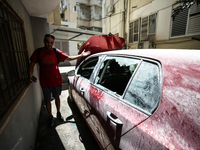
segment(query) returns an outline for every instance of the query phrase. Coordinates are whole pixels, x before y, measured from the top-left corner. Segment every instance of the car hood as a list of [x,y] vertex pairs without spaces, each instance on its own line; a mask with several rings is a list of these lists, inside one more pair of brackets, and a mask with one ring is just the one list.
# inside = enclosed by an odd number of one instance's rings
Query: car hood
[[[120,37],[113,35],[95,35],[97,36],[93,36],[86,41],[81,47],[78,54],[81,54],[84,49],[86,50],[84,51],[91,51],[91,55],[96,53],[108,51],[115,50],[119,50],[123,48],[126,44],[124,39]],[[83,61],[86,57],[82,58],[80,58],[77,60],[76,67]]]

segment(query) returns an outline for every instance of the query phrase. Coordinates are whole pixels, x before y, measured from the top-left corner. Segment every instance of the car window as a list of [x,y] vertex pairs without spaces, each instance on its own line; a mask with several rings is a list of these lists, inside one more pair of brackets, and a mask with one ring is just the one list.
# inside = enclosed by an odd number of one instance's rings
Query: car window
[[107,56],[100,68],[95,80],[95,84],[102,86],[108,89],[117,94],[122,95],[133,73],[138,65],[138,63],[141,61],[137,59],[135,59],[124,57],[115,57]]
[[89,79],[92,73],[93,69],[94,69],[96,64],[97,64],[98,60],[98,57],[94,57],[96,58],[91,58],[83,62],[79,67],[76,74],[88,79]]
[[126,93],[124,99],[132,104],[133,104],[140,109],[144,110],[149,113],[152,114],[153,112],[157,107],[159,103],[160,99],[161,92],[160,91],[161,86],[160,83],[159,68],[157,64],[146,62],[142,62],[142,63],[133,79],[130,84]]

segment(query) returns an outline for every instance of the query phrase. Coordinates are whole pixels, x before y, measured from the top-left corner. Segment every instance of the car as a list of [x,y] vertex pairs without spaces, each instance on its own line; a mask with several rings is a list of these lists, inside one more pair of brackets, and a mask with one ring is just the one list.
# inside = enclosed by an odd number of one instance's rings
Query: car
[[80,63],[75,70],[70,72],[68,77],[69,87],[69,98],[75,102],[83,117],[99,145],[100,149],[110,150],[115,149],[128,150],[133,149],[148,150],[146,149],[159,150],[167,149],[174,150],[196,150],[200,149],[200,63],[200,50],[147,49],[133,50],[128,49],[126,50],[117,50],[93,54]]

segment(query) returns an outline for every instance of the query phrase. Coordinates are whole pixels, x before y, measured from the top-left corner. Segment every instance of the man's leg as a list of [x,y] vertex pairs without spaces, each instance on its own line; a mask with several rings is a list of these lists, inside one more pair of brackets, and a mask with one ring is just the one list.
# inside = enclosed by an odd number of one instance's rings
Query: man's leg
[[57,117],[60,121],[64,121],[64,119],[60,112],[60,98],[56,98],[55,101],[56,106],[57,110]]
[[61,93],[61,86],[57,86],[59,87],[55,87],[52,92],[54,99],[55,97],[55,102],[57,110],[57,117],[60,121],[64,121],[64,119],[61,114],[60,111],[60,98],[59,97]]
[[48,116],[52,116],[51,106],[51,102],[49,101],[50,102],[45,102],[48,114],[50,115]]
[[54,122],[53,121],[53,116],[51,110],[51,88],[42,88],[45,101],[46,108],[47,110],[48,115],[49,113],[48,121],[48,125],[49,127],[53,126]]
[[58,99],[55,99],[56,109],[57,107],[57,112],[60,112],[60,98],[56,98]]

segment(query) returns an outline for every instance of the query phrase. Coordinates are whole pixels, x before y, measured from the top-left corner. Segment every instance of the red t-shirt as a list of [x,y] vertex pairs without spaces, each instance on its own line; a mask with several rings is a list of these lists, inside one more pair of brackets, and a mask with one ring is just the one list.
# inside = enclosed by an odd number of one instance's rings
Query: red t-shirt
[[[40,54],[39,58],[40,74],[40,81],[41,87],[54,87],[58,86],[62,84],[62,78],[58,67],[57,58],[55,53],[53,49],[50,51],[45,51],[44,47],[43,47]],[[58,58],[59,56],[59,62],[64,62],[65,59],[68,58],[68,55],[67,55],[61,51],[57,49],[59,53]],[[37,61],[37,48],[33,53],[30,59],[31,61],[36,63]]]

